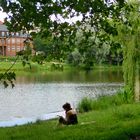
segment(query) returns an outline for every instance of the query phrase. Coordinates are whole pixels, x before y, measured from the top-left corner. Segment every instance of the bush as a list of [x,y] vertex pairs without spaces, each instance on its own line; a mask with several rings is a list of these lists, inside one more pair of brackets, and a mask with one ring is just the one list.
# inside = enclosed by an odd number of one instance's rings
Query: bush
[[78,107],[79,112],[87,112],[93,110],[97,110],[106,109],[110,107],[111,106],[113,107],[118,106],[123,104],[132,103],[133,101],[134,100],[129,100],[129,103],[127,98],[127,101],[126,98],[126,94],[128,93],[124,92],[121,91],[117,93],[118,94],[112,95],[100,96],[96,99],[92,99],[85,97],[79,102]]
[[37,72],[39,70],[39,66],[35,64],[26,64],[26,67],[24,67],[24,70],[30,72]]
[[82,58],[81,55],[77,49],[75,50],[71,53],[68,55],[67,60],[68,64],[72,64],[74,66],[78,66],[81,62]]
[[90,99],[86,97],[85,98],[84,97],[78,105],[78,108],[79,112],[87,112],[92,110],[92,99]]
[[54,64],[56,63],[52,63],[51,68],[51,70],[59,70],[63,71],[63,65],[58,63]]

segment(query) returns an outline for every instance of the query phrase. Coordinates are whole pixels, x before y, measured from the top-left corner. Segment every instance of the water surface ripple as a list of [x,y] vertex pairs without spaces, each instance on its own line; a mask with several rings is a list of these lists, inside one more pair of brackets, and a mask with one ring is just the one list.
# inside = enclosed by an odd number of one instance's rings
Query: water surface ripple
[[56,114],[62,113],[62,108],[61,106],[66,102],[70,102],[75,109],[78,103],[83,97],[87,97],[94,98],[98,96],[99,95],[114,94],[118,90],[122,88],[123,84],[124,83],[67,83],[63,82],[65,83],[45,83],[23,84],[16,84],[15,88],[13,88],[13,89],[9,87],[5,89],[4,90],[3,85],[0,85],[0,126],[6,126],[16,124],[23,124],[23,122],[32,121],[30,120],[35,121],[35,120],[40,118],[44,119],[56,117]]

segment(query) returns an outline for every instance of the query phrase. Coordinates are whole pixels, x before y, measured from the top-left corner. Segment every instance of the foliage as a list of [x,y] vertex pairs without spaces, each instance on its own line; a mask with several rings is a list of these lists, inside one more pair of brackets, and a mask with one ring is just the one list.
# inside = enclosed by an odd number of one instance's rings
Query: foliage
[[32,53],[32,49],[30,45],[31,45],[30,42],[30,40],[26,39],[24,42],[24,50],[22,50],[18,52],[17,51],[17,56],[21,56],[22,60],[22,62],[23,66],[28,65],[31,69],[31,65],[30,62]]
[[59,61],[66,59],[67,54],[68,50],[66,47],[67,41],[65,41],[67,40],[63,41],[59,38],[58,38],[55,36],[54,35],[46,37],[47,38],[42,38],[42,36],[41,35],[37,35],[34,39],[34,48],[37,54],[41,54],[41,52],[44,56],[44,59],[48,61],[58,60]]
[[[109,46],[111,54],[108,54],[110,60],[110,57],[112,54],[115,60],[116,55],[121,63],[122,52],[120,51],[122,46],[124,51],[123,53],[124,57],[124,75],[125,83],[128,89],[133,93],[134,89],[134,85],[135,69],[136,61],[139,61],[139,46],[138,42],[139,34],[139,10],[138,12],[139,4],[137,1],[131,1],[135,3],[123,0],[114,0],[112,4],[107,1],[101,0],[76,0],[66,1],[58,0],[54,1],[48,0],[49,1],[36,0],[24,1],[18,0],[14,1],[6,0],[1,0],[0,6],[2,7],[4,12],[8,13],[9,17],[5,20],[10,30],[18,31],[22,30],[26,32],[29,31],[33,31],[32,34],[40,34],[42,38],[51,39],[51,41],[44,46],[52,50],[51,60],[53,56],[53,58],[59,60],[67,57],[67,55],[73,52],[75,48],[77,48],[82,58],[86,70],[90,69],[90,68],[99,56],[99,60],[103,53],[94,53],[98,51],[103,50],[104,46]],[[81,39],[78,43],[78,45],[74,44],[77,42],[76,39],[77,31],[80,29],[83,35]],[[66,20],[71,19],[77,16],[77,21],[71,23]],[[118,35],[122,38],[118,41],[112,40],[113,37]],[[126,40],[127,36],[132,39],[128,41]],[[47,44],[52,43],[50,48]],[[25,61],[25,64],[29,63]],[[119,42],[121,40],[123,41]]]
[[[82,46],[80,46],[79,51],[83,56],[85,53],[86,60],[85,62],[93,56],[88,52],[92,51],[92,47],[93,45],[101,47],[103,43],[108,43],[109,41],[110,35],[117,35],[116,27],[110,24],[109,17],[118,18],[121,12],[121,7],[125,5],[125,1],[116,1],[116,5],[110,5],[109,3],[105,3],[103,0],[77,1],[79,0],[73,1],[46,1],[48,2],[42,1],[37,1],[31,0],[30,2],[24,1],[7,1],[1,0],[1,6],[5,12],[9,13],[9,19],[6,19],[6,23],[11,30],[21,30],[28,31],[34,29],[38,31],[41,36],[46,38],[51,36],[55,36],[54,37],[55,50],[59,49],[59,44],[60,42],[68,41],[68,43],[64,48],[61,44],[60,49],[62,51],[66,51],[67,48],[71,52],[71,46],[75,41],[76,33],[80,26],[82,27],[83,35]],[[75,17],[82,17],[82,20],[77,20],[76,23],[71,23],[67,22],[67,19]],[[91,43],[87,42],[91,36],[92,38],[94,33],[94,38]],[[89,25],[88,30],[85,26]],[[40,18],[38,21],[38,17]],[[14,28],[16,25],[16,29]],[[85,52],[83,55],[83,51]]]
[[140,4],[139,2],[134,0],[135,1],[131,1],[127,7],[124,7],[128,10],[130,10],[130,12],[126,12],[126,17],[123,17],[122,15],[123,21],[121,25],[119,22],[118,31],[119,35],[119,39],[121,42],[123,46],[124,59],[123,63],[124,75],[124,79],[126,86],[126,88],[127,92],[131,92],[132,95],[134,92],[135,77],[136,71],[136,66],[139,62],[137,61],[140,61],[139,57],[140,55],[140,50],[139,52],[140,46],[138,42],[140,33],[140,14],[139,10]]
[[115,42],[117,43],[111,42],[115,44],[113,45],[111,45],[109,51],[109,52],[106,56],[106,57],[105,61],[109,62],[109,64],[121,65],[123,61],[123,48],[120,43]]
[[81,55],[77,49],[76,48],[73,52],[68,55],[67,60],[68,64],[72,64],[74,66],[78,66],[82,61],[82,59]]
[[2,82],[5,88],[9,86],[9,82],[12,87],[13,89],[14,85],[14,81],[16,80],[16,74],[15,73],[10,71],[17,61],[18,59],[18,55],[15,60],[11,66],[3,73],[0,73],[0,82]]
[[[24,1],[7,1],[1,0],[1,6],[5,12],[9,13],[9,19],[6,19],[6,22],[10,30],[17,30],[32,31],[36,30],[38,35],[40,33],[41,38],[45,38],[42,45],[40,41],[40,49],[45,51],[45,53],[51,54],[51,58],[58,59],[61,57],[67,57],[67,55],[73,52],[75,47],[78,49],[85,65],[85,67],[90,68],[90,64],[92,66],[96,58],[99,62],[102,58],[103,54],[101,51],[106,50],[104,46],[109,44],[114,45],[113,43],[110,43],[110,35],[117,35],[117,31],[115,26],[111,24],[109,18],[119,18],[121,13],[121,8],[126,4],[123,0],[118,0],[115,4],[111,4],[106,1],[106,4],[103,0],[77,1],[79,0],[73,1],[46,1],[48,2],[42,1],[37,1],[31,0],[30,2]],[[75,37],[80,30],[82,34],[81,41],[77,44],[77,39],[80,39]],[[67,21],[69,18],[73,18],[77,16],[77,21],[71,23]],[[36,45],[38,43],[35,41]],[[76,42],[77,45],[74,45]],[[16,25],[16,29],[14,28]],[[38,19],[39,16],[39,21]]]
[[9,82],[12,87],[13,89],[14,85],[13,81],[17,79],[15,79],[16,76],[14,72],[6,72],[4,73],[0,73],[0,81],[4,83],[3,84],[6,89],[7,86],[8,88]]
[[80,112],[87,112],[93,110],[92,101],[93,100],[86,97],[82,99],[78,106],[79,113]]
[[63,64],[59,63],[52,63],[51,66],[51,70],[59,70],[63,71]]
[[133,103],[133,99],[130,93],[126,93],[125,89],[124,91],[122,91],[116,94],[117,95],[113,95],[101,96],[97,97],[97,99],[91,99],[86,97],[81,100],[81,102],[79,102],[78,106],[78,110],[81,112],[87,112],[93,110],[99,110],[106,109],[110,107],[110,105],[113,107],[127,103]]
[[45,59],[45,55],[42,53],[35,55],[32,57],[32,60],[33,62],[37,62],[39,64],[43,64],[43,63]]
[[16,75],[14,71],[12,71],[12,69],[17,62],[18,60],[22,60],[22,64],[23,66],[28,65],[30,68],[31,69],[30,59],[31,59],[32,50],[30,46],[30,42],[27,38],[27,40],[25,40],[24,45],[25,43],[24,50],[22,50],[18,52],[17,51],[17,56],[14,58],[9,60],[13,60],[13,62],[12,62],[10,67],[7,69],[6,70],[4,73],[0,73],[0,82],[2,82],[5,88],[9,86],[9,83],[12,87],[13,89],[14,85],[15,87],[14,82],[16,79]]

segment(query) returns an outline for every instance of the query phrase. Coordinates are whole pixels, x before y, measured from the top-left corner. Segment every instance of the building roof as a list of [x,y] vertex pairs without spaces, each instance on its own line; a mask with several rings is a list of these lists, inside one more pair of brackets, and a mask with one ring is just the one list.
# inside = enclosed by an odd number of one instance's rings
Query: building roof
[[[19,32],[18,33],[18,34],[13,32],[12,34],[11,32],[11,36],[14,37],[21,37],[26,38],[31,36],[28,34],[22,33],[22,31],[21,31]],[[1,20],[0,22],[0,32],[6,31],[7,33],[9,31],[6,25],[5,26]]]
[[0,23],[0,31],[8,31],[6,24],[5,26],[4,24],[1,20]]
[[8,31],[7,26],[3,24],[0,24],[0,31]]

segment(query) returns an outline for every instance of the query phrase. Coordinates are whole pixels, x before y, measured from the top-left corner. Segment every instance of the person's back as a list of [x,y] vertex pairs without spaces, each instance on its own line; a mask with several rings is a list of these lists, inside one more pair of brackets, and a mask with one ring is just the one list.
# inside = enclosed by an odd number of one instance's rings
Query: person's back
[[72,109],[70,104],[69,103],[65,103],[63,106],[63,110],[64,109],[66,114],[66,118],[65,119],[62,117],[60,117],[59,122],[59,123],[67,125],[73,124],[77,124],[78,122],[77,115],[76,111]]
[[75,111],[72,109],[66,112],[67,125],[68,124],[77,124],[78,122],[77,115],[76,111]]

